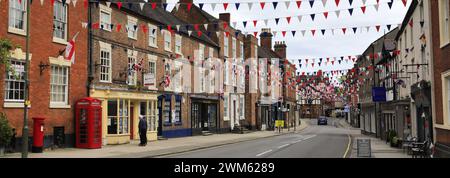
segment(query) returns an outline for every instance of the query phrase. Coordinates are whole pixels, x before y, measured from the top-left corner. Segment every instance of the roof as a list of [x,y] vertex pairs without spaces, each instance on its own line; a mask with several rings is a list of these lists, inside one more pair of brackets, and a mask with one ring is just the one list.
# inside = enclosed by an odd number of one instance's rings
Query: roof
[[395,38],[395,40],[398,40],[406,28],[409,23],[410,20],[418,4],[418,2],[417,0],[413,0],[404,18],[400,29],[397,34]]
[[[183,26],[186,24],[190,24],[188,23],[183,21],[161,7],[159,6],[153,10],[150,3],[145,3],[142,10],[141,9],[139,4],[137,3],[128,3],[128,5],[126,5],[122,6],[122,10],[129,11],[135,14],[159,23],[159,25],[182,25],[182,26],[178,32],[184,34],[188,36],[189,35],[187,29]],[[197,35],[191,35],[191,37],[209,44],[213,46],[218,47],[219,45],[212,40],[206,35],[201,35],[200,37]],[[144,2],[146,1],[139,0],[138,1]],[[99,0],[102,1],[106,1],[104,0]]]
[[267,58],[269,59],[276,58],[280,59],[280,56],[279,56],[272,50],[262,47],[258,47],[258,58]]

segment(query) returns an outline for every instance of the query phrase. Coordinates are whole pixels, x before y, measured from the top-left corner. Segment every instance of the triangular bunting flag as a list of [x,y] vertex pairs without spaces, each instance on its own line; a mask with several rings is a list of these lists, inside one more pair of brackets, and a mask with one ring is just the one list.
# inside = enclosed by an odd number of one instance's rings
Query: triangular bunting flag
[[241,3],[235,3],[236,10],[239,10],[240,4]]
[[310,15],[312,20],[313,22],[315,18],[315,14],[312,14]]
[[243,26],[245,29],[247,25],[247,21],[243,21]]
[[251,11],[253,4],[254,3],[250,2],[248,4],[249,11]]
[[204,3],[199,3],[199,7],[202,11],[203,9]]
[[278,25],[280,19],[279,18],[275,18],[276,25]]
[[335,0],[336,5],[338,8],[340,1],[340,0]]
[[257,25],[257,20],[255,20],[253,22],[255,28]]
[[254,36],[257,37],[258,32],[254,32]]
[[181,25],[176,25],[176,26],[177,31],[181,31],[180,30]]
[[286,9],[289,9],[290,5],[290,1],[286,1],[285,3]]
[[377,25],[376,28],[377,32],[381,31],[380,30],[380,25]]
[[302,18],[304,16],[298,16],[298,20],[300,24],[302,20]]
[[326,20],[328,17],[328,12],[325,12],[323,13]]
[[391,25],[387,25],[388,32],[389,31],[391,30]]
[[[76,7],[77,0],[72,0],[73,6]],[[41,0],[41,2],[42,2],[42,1]]]
[[338,9],[337,11],[335,11],[337,18],[339,18],[340,12]]
[[212,12],[213,11],[214,11],[216,7],[216,3],[211,3]]
[[180,6],[180,3],[178,3],[175,5],[175,9],[177,12]]
[[268,19],[266,19],[264,21],[266,27],[268,24]]
[[407,0],[402,0],[403,3],[406,8],[407,2]]
[[315,34],[316,30],[311,30],[313,36],[315,36]]
[[362,6],[361,9],[363,13],[364,14],[365,14],[366,8],[366,6]]
[[265,2],[261,2],[260,5],[262,10],[263,10],[265,6]]
[[287,23],[290,24],[291,17],[286,17]]
[[348,10],[351,17],[353,13],[353,10],[355,9],[351,8],[349,9]]
[[279,2],[272,2],[272,4],[274,8],[274,10],[276,10],[278,3]]
[[208,24],[203,24],[206,31],[208,30]]
[[353,27],[355,28],[352,28],[355,34],[356,34],[357,28],[358,27]]
[[139,3],[141,11],[142,11],[145,4],[146,3]]
[[327,2],[327,0],[322,0],[323,7],[325,7]]
[[197,31],[197,34],[199,37],[202,36],[202,31]]
[[110,1],[106,1],[106,4],[108,8],[110,7],[111,3]]
[[306,31],[305,30],[301,30],[302,36],[305,36]]
[[292,36],[295,37],[296,31],[292,31]]
[[309,2],[312,9],[315,1],[316,0],[309,0]]
[[236,28],[237,24],[237,22],[232,22],[233,27]]
[[224,10],[226,11],[228,6],[228,3],[223,3]]
[[301,8],[302,1],[296,1],[297,7],[300,8]]
[[219,37],[220,35],[220,31],[216,31],[216,36]]
[[345,36],[346,33],[347,28],[346,30],[346,28],[342,28],[343,33]]
[[394,0],[391,0],[391,1],[387,3],[390,9],[392,9],[393,3]]
[[282,31],[283,38],[284,36],[285,38],[286,32],[287,31]]
[[350,7],[352,5],[353,1],[354,0],[349,0]]
[[192,3],[187,3],[187,9],[189,13],[192,7]]
[[378,12],[379,6],[379,4],[375,4],[377,5],[374,5],[375,11]]
[[327,30],[323,29],[321,30],[322,34],[323,35],[324,35],[326,31]]
[[190,30],[188,30],[188,35],[191,36],[192,35],[192,31]]
[[122,2],[118,2],[116,3],[117,5],[119,10],[120,10],[122,6]]

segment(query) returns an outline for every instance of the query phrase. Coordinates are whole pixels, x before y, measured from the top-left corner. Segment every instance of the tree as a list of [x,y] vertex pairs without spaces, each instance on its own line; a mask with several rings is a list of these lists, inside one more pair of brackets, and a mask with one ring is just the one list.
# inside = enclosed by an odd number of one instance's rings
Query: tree
[[0,113],[0,148],[3,147],[7,146],[10,142],[11,137],[13,134],[12,129],[6,116],[6,114],[2,113]]

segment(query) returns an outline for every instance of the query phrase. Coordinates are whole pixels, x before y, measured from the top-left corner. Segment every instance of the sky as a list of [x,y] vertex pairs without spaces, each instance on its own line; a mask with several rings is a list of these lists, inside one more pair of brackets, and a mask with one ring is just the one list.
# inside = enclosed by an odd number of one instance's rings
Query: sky
[[[384,34],[388,32],[384,25],[378,33],[373,27],[368,33],[364,27],[354,35],[351,27],[361,27],[388,24],[401,24],[412,0],[408,0],[407,8],[403,5],[402,0],[394,0],[392,9],[389,9],[387,3],[391,0],[380,0],[380,5],[377,12],[374,7],[376,0],[366,0],[367,11],[364,15],[361,10],[363,4],[363,0],[353,0],[353,4],[350,7],[349,0],[342,0],[337,8],[334,0],[328,0],[324,8],[321,0],[316,0],[312,9],[307,0],[303,0],[300,10],[297,8],[296,1],[291,0],[289,9],[286,9],[285,2],[290,0],[266,0],[261,1],[253,0],[194,0],[194,4],[205,3],[203,9],[218,18],[220,13],[228,12],[231,13],[231,22],[238,22],[236,28],[244,32],[251,34],[255,31],[259,31],[263,28],[270,28],[274,31],[285,31],[297,30],[295,38],[289,31],[284,38],[281,33],[276,34],[273,41],[285,41],[287,46],[287,57],[299,67],[297,59],[315,59],[330,57],[353,56],[362,54],[369,45]],[[334,66],[329,65],[318,67],[317,64],[312,68],[310,63],[306,69],[304,60],[302,60],[303,65],[297,72],[313,72],[319,70],[327,71],[349,69],[353,67],[353,63],[350,59],[348,63],[344,62],[340,65],[336,62]],[[342,30],[336,30],[334,37],[329,30],[323,37],[319,29],[340,29],[344,27],[350,27],[347,31],[346,35],[342,35]],[[230,3],[226,11],[222,4],[217,4],[214,11],[208,3]],[[279,24],[276,26],[274,19],[280,17],[293,16],[289,25],[285,18],[280,18]],[[259,19],[270,19],[267,26],[261,21],[254,27],[252,21]],[[166,0],[169,4],[168,9],[172,9],[174,5],[179,0]],[[315,19],[313,22],[308,14],[321,13],[316,15]],[[338,19],[334,12],[337,10],[346,10],[341,12]],[[272,5],[273,1],[279,2],[276,11]],[[354,7],[353,15],[351,17],[347,9]],[[312,35],[310,29],[318,29],[314,38]],[[259,2],[266,2],[264,10],[261,9]],[[249,2],[254,2],[251,12],[247,4]],[[330,12],[327,19],[321,14],[326,11]],[[300,15],[305,15],[300,23],[296,17]],[[241,2],[239,10],[236,10],[235,3]],[[299,30],[307,30],[304,38]],[[245,29],[243,25],[242,21],[249,21]],[[392,29],[398,26],[393,25]]]

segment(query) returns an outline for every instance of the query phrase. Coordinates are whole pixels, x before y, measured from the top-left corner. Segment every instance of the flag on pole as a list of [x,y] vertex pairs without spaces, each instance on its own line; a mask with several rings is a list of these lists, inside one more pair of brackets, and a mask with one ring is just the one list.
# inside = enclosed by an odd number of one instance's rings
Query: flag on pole
[[65,56],[66,60],[72,61],[71,62],[73,65],[75,61],[75,42],[77,35],[78,37],[79,32],[77,32],[69,43],[67,44],[65,52]]

